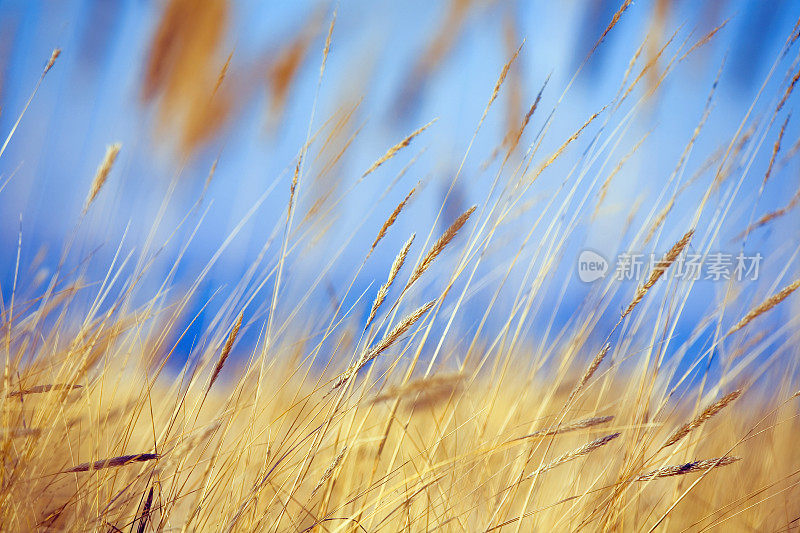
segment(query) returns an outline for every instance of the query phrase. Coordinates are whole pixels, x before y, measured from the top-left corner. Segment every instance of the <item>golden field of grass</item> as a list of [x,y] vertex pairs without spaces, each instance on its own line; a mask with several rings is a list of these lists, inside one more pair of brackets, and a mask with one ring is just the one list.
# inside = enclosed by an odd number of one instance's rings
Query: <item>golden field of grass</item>
[[[357,185],[398,160],[413,164],[413,150],[434,125],[413,129],[370,164],[353,184],[334,183],[338,160],[359,137],[351,131],[347,110],[309,125],[309,135],[276,190],[286,198],[264,254],[252,263],[237,286],[218,289],[223,304],[188,355],[178,349],[197,315],[199,279],[184,287],[170,273],[152,292],[139,286],[156,257],[173,249],[153,237],[142,250],[119,248],[100,279],[65,261],[112,180],[125,145],[110,144],[89,188],[76,231],[65,245],[62,262],[29,292],[16,290],[37,267],[14,262],[13,286],[2,286],[2,389],[0,527],[3,531],[698,531],[792,531],[800,529],[800,401],[797,243],[791,224],[784,226],[789,259],[780,276],[758,280],[753,292],[733,280],[719,282],[719,294],[685,336],[675,334],[698,285],[670,275],[690,250],[715,251],[723,235],[738,235],[734,251],[764,228],[789,221],[800,196],[788,198],[783,208],[763,213],[736,195],[743,183],[782,181],[799,145],[786,134],[798,62],[790,63],[777,93],[765,96],[705,162],[689,156],[711,110],[715,88],[697,98],[709,102],[694,131],[681,140],[682,154],[652,205],[632,205],[620,234],[627,249],[656,249],[660,258],[634,285],[600,280],[564,323],[556,322],[554,304],[576,266],[565,244],[581,225],[603,218],[607,192],[644,141],[629,143],[625,131],[683,59],[710,44],[721,27],[708,33],[637,48],[616,95],[565,138],[550,140],[551,112],[537,98],[498,144],[485,176],[491,190],[483,200],[444,221],[444,201],[434,224],[402,237],[392,252],[388,240],[421,192],[406,173],[382,178],[402,201],[376,204],[385,222],[367,231],[374,239],[346,244],[307,286],[295,277],[295,267],[317,268],[305,254],[335,229],[338,211]],[[186,87],[186,65],[205,61],[212,45],[196,37],[221,17],[211,8],[188,30],[181,14],[187,2],[172,1],[154,39],[144,96],[159,93],[181,133],[179,150],[187,151],[216,130],[228,103],[226,62],[220,71],[204,66],[203,82]],[[318,40],[301,34],[269,72],[278,102],[284,97],[296,70],[297,47],[307,47],[324,80],[327,56],[336,45],[334,11]],[[482,116],[475,117],[475,137],[512,81],[510,73],[525,48],[515,44],[499,74]],[[350,284],[335,288],[324,306],[312,297],[333,264],[348,259],[357,265]],[[375,299],[351,294],[366,264],[376,263],[386,275],[371,281]],[[534,201],[539,180],[559,169],[557,193]],[[625,0],[599,37],[590,57],[632,6]],[[776,61],[797,55],[797,24]],[[40,79],[59,66],[56,50]],[[478,315],[464,311],[478,296],[482,306]],[[670,216],[678,199],[687,207],[683,216]],[[461,177],[461,167],[453,174],[448,195]]]

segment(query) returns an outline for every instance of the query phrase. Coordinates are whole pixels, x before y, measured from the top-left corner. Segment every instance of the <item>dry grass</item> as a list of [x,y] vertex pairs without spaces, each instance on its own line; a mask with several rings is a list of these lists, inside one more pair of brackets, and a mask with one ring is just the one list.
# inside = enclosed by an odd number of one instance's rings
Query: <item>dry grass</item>
[[[398,250],[381,285],[361,269],[383,260],[375,250],[398,220],[409,217],[426,188],[420,184],[387,205],[382,202],[416,159],[407,148],[432,122],[405,137],[349,181],[335,170],[361,130],[349,127],[356,106],[343,106],[321,127],[310,119],[307,139],[281,179],[289,194],[261,253],[235,286],[218,289],[223,301],[200,333],[192,330],[202,282],[226,244],[187,287],[174,281],[172,272],[151,293],[139,285],[154,257],[171,249],[153,244],[111,265],[95,284],[64,261],[30,292],[17,279],[29,272],[16,249],[12,286],[0,297],[0,355],[4,362],[0,443],[0,523],[6,531],[487,531],[704,530],[716,527],[768,531],[796,529],[800,512],[800,475],[797,355],[800,322],[788,304],[799,285],[796,256],[775,250],[786,267],[756,282],[727,280],[717,295],[691,310],[697,284],[669,276],[689,249],[709,252],[732,233],[751,232],[781,217],[741,219],[736,208],[756,212],[747,195],[737,196],[758,153],[767,162],[761,189],[775,186],[786,177],[776,159],[789,122],[786,116],[775,140],[767,123],[749,113],[705,164],[689,157],[710,111],[708,103],[664,190],[626,206],[618,224],[621,250],[675,243],[633,286],[607,278],[584,290],[584,301],[563,299],[575,267],[569,248],[584,227],[599,222],[613,187],[643,150],[644,135],[626,136],[627,129],[674,68],[725,30],[725,22],[689,47],[690,36],[640,44],[612,102],[561,139],[550,128],[568,85],[546,117],[533,113],[550,102],[540,89],[531,106],[504,131],[505,159],[482,166],[497,170],[486,197],[458,208],[445,231],[431,224],[407,280],[403,272],[416,232]],[[227,3],[216,0],[199,11],[199,22],[190,24],[191,1],[171,0],[156,31],[143,83],[145,99],[160,99],[161,119],[177,117],[178,145],[184,156],[217,131],[229,113],[232,55],[219,67]],[[321,59],[320,81],[336,44],[333,15],[324,43],[316,17],[276,55],[266,77],[276,106],[282,108],[300,71],[311,58]],[[373,197],[363,207],[364,242],[351,243],[349,233],[328,263],[309,258],[322,237],[333,238],[348,196],[366,178],[390,183],[377,205],[389,218],[372,219]],[[456,0],[416,63],[402,96],[407,99],[441,63],[473,6]],[[493,104],[503,102],[505,86],[525,52],[514,46],[476,121],[476,138]],[[110,146],[87,193],[85,215],[108,179],[120,145]],[[349,283],[326,287],[332,265],[349,257],[361,262]],[[798,78],[792,64],[773,99],[775,118],[788,104]],[[693,222],[669,225],[679,195],[697,215]],[[624,0],[591,50],[592,55],[634,4]],[[472,164],[472,141],[447,193],[457,189],[462,170]],[[406,155],[411,162],[392,181],[382,174]],[[554,187],[536,202],[537,186],[557,173]],[[297,266],[317,268],[312,280],[292,276]],[[337,182],[316,198],[313,183]],[[354,296],[354,287],[366,285],[375,291]],[[204,197],[218,165],[204,178]],[[313,298],[328,293],[331,308]],[[753,307],[754,295],[772,295]],[[569,318],[555,320],[568,304]],[[44,70],[53,69],[57,50]]]

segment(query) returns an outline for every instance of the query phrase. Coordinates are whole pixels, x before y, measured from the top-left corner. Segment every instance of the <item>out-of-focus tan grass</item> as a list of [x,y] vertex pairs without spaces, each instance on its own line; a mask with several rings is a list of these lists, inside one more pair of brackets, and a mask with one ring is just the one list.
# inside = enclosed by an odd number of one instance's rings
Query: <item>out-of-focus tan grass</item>
[[[547,383],[505,379],[500,387],[487,380],[450,377],[425,385],[421,382],[390,389],[381,396],[362,390],[363,399],[337,412],[296,375],[296,368],[279,361],[269,371],[269,390],[253,405],[255,383],[225,384],[205,398],[202,387],[183,395],[165,384],[151,386],[147,374],[118,372],[111,365],[89,389],[55,390],[6,400],[4,519],[15,529],[123,529],[148,522],[146,528],[202,530],[337,529],[422,529],[482,530],[503,525],[563,529],[609,527],[648,528],[677,502],[663,523],[671,529],[700,529],[721,521],[738,529],[779,530],[795,512],[798,476],[796,399],[768,413],[736,403],[691,432],[679,443],[658,451],[679,426],[693,418],[689,412],[642,420],[635,384],[628,380],[613,380],[602,394],[590,387],[559,426],[557,416],[570,392]],[[742,461],[694,472],[689,462],[727,456],[743,457]],[[401,400],[382,452],[377,454],[390,411],[387,395]],[[616,433],[620,436],[590,451],[583,451],[588,443]],[[148,518],[141,514],[149,489],[154,493]],[[672,477],[652,476],[670,466]],[[68,472],[82,463],[84,472]],[[122,455],[126,464],[113,464]],[[704,474],[709,478],[691,487]]]
[[[653,33],[633,56],[616,98],[545,154],[541,148],[551,118],[527,146],[521,140],[540,103],[541,91],[524,117],[509,118],[505,137],[484,169],[505,149],[489,196],[436,232],[437,224],[403,239],[373,302],[358,301],[369,317],[364,325],[342,303],[353,287],[337,287],[333,313],[321,313],[304,293],[281,292],[303,245],[329,232],[341,203],[356,185],[406,149],[430,124],[413,131],[374,160],[351,188],[320,183],[333,180],[338,162],[356,137],[349,105],[310,134],[292,165],[285,216],[278,217],[279,255],[265,265],[254,262],[179,371],[169,367],[198,284],[172,292],[169,280],[151,295],[137,294],[137,284],[149,264],[146,250],[121,290],[112,290],[125,269],[115,262],[98,286],[59,269],[30,299],[13,290],[2,310],[3,406],[0,434],[0,522],[5,530],[136,531],[354,531],[703,530],[709,528],[770,531],[796,529],[800,515],[800,467],[797,380],[787,356],[796,356],[798,321],[792,318],[777,336],[760,322],[793,295],[799,281],[768,280],[755,301],[741,301],[733,282],[670,359],[665,352],[693,285],[673,283],[666,275],[689,246],[708,249],[731,210],[715,193],[734,190],[748,174],[741,162],[757,129],[762,140],[787,101],[797,79],[789,74],[773,114],[746,128],[750,114],[690,179],[683,181],[684,163],[709,115],[703,114],[668,182],[676,192],[659,196],[642,224],[632,226],[641,204],[632,204],[624,231],[633,246],[656,242],[672,245],[616,310],[610,301],[619,287],[608,281],[545,343],[530,342],[530,323],[550,323],[553,310],[537,296],[562,283],[574,266],[562,263],[563,244],[575,228],[569,217],[597,220],[613,179],[643,144],[645,135],[614,159],[601,142],[578,156],[572,150],[596,122],[630,124],[613,113],[627,105],[631,115],[654,95],[674,64],[710,41],[720,28],[668,50],[674,35],[655,46],[665,21],[658,19]],[[229,95],[219,93],[230,66],[230,55],[218,75],[214,56],[226,12],[225,2],[211,2],[198,29],[186,26],[187,2],[174,0],[167,9],[155,39],[143,93],[169,107],[186,92],[186,71],[199,62],[202,82],[189,90],[191,105],[177,107],[181,151],[189,152],[227,116]],[[526,195],[542,175],[569,156],[585,167],[565,177],[583,185],[590,201],[575,215],[569,202],[531,201]],[[456,1],[401,95],[408,99],[452,45],[450,33],[461,28],[470,3]],[[305,29],[272,66],[269,77],[280,108],[317,29]],[[365,254],[352,283],[419,192],[416,186],[397,204],[385,206],[386,217],[368,240],[345,249]],[[125,147],[113,143],[91,184],[82,217],[90,217]],[[476,284],[494,289],[481,322],[461,324],[460,305]],[[707,186],[693,202],[697,214],[682,222],[669,217],[678,196],[705,177]],[[509,55],[477,124],[476,135],[510,76],[521,49],[508,45]],[[500,293],[524,250],[535,248],[518,289]],[[473,277],[483,259],[503,253],[502,268]],[[784,120],[762,181],[770,178],[787,124]],[[596,43],[593,52],[631,6],[626,0]],[[610,162],[590,184],[588,169],[602,153]],[[509,310],[496,331],[486,324],[495,307]],[[714,329],[712,347],[700,354],[694,340]],[[332,43],[333,15],[322,51],[321,79]],[[723,358],[721,376],[708,373],[709,357]],[[714,225],[698,222],[716,200]],[[609,143],[623,142],[618,129],[606,128]],[[780,218],[763,216],[747,233]],[[423,279],[435,288],[421,297]],[[387,188],[387,192],[404,176],[407,165]],[[638,61],[646,44],[647,62]]]

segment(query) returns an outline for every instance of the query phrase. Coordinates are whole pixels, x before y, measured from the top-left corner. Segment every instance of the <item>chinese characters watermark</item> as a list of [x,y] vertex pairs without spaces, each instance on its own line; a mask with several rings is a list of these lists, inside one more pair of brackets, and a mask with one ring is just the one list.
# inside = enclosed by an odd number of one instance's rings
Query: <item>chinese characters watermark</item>
[[[737,253],[714,252],[706,254],[686,253],[677,258],[666,274],[676,279],[696,281],[700,280],[721,281],[732,279],[738,281],[758,279],[760,266],[764,257],[759,253],[746,253],[741,251]],[[662,258],[662,254],[627,252],[622,252],[611,262],[597,252],[590,250],[583,250],[578,258],[577,269],[579,279],[584,282],[592,282],[610,275],[618,281],[642,281],[658,264]]]

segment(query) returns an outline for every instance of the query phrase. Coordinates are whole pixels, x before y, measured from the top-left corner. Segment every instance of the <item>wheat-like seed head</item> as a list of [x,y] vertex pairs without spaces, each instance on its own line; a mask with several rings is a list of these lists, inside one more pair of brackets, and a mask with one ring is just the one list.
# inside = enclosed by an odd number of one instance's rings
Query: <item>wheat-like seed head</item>
[[562,455],[528,475],[526,479],[529,479],[543,472],[547,471],[567,462],[586,455],[619,437],[622,434],[618,432],[617,433],[609,434],[594,440],[580,447],[566,453]]
[[736,325],[731,328],[725,336],[728,336],[737,331],[743,328],[759,316],[765,313],[779,304],[797,289],[800,285],[800,278],[799,278],[754,308],[743,317]]
[[622,16],[625,12],[630,6],[634,0],[625,0],[617,11],[616,11],[611,20],[600,37],[595,44],[589,54],[590,57],[597,48],[603,41],[606,37],[618,23]]
[[773,148],[765,175],[761,186],[762,191],[772,173],[777,154],[779,153],[784,135],[791,115],[788,114],[782,125],[777,138],[773,145]]
[[576,131],[554,152],[540,165],[530,180],[530,183],[534,181],[551,165],[556,161],[572,142],[574,142],[587,127],[605,110],[607,106],[604,106],[600,111],[595,113]]
[[106,182],[109,174],[121,148],[121,143],[116,143],[107,147],[105,155],[97,170],[91,186],[90,191],[86,199],[83,211],[85,214],[93,202]]
[[567,404],[568,404],[578,395],[585,385],[591,378],[606,356],[611,347],[610,343],[606,343],[596,355],[591,362],[570,395]]
[[525,439],[542,437],[565,433],[597,426],[610,422],[615,418],[612,414],[608,416],[592,417],[575,421],[559,426],[553,426],[539,430],[529,434],[513,439],[515,441]]
[[388,230],[395,222],[397,218],[415,192],[416,187],[411,189],[411,190],[406,196],[396,207],[383,224],[371,246],[367,256],[371,255],[375,248],[385,235]]
[[654,221],[649,229],[647,234],[643,242],[645,246],[650,242],[658,229],[664,222],[666,218],[671,211],[675,204],[675,198],[674,195],[662,210],[656,217]]
[[544,89],[548,82],[550,77],[548,76],[539,91],[533,103],[525,115],[521,124],[509,142],[504,161],[508,161],[511,155],[518,146],[522,136],[538,106],[541,100]]
[[149,461],[159,459],[161,456],[155,453],[142,453],[137,454],[118,456],[93,462],[83,463],[62,471],[61,473],[70,473],[92,471],[108,468],[124,466],[132,463]]
[[346,382],[362,368],[367,364],[378,356],[392,345],[437,302],[433,300],[424,305],[405,317],[389,332],[377,343],[370,350],[363,354],[356,364],[350,367],[337,379],[332,388],[332,390],[337,388]]
[[725,456],[706,460],[699,460],[686,463],[679,465],[670,465],[638,476],[632,481],[647,481],[659,478],[669,477],[705,471],[718,466],[726,466],[734,463],[740,460],[740,457],[732,456]]
[[28,395],[45,393],[52,391],[69,391],[83,388],[83,385],[75,384],[49,384],[47,385],[38,385],[22,390],[11,391],[8,395],[10,397],[16,397],[23,398]]
[[721,399],[705,408],[702,412],[688,423],[680,428],[662,445],[661,450],[678,442],[705,422],[717,414],[729,404],[736,400],[742,394],[742,389],[738,389],[720,398]]
[[402,320],[380,341],[369,351],[366,360],[368,361],[379,355],[394,343],[435,304],[435,300],[427,303],[408,315]]
[[786,206],[766,214],[761,217],[742,232],[735,237],[734,240],[739,240],[745,237],[755,230],[785,215],[800,203],[800,190],[798,190]]
[[496,99],[503,84],[510,70],[511,66],[518,56],[521,50],[522,45],[520,45],[509,60],[506,62],[496,83],[486,108],[488,109]]
[[631,150],[620,159],[612,171],[611,171],[602,184],[598,193],[598,199],[591,217],[593,221],[598,215],[600,207],[603,203],[607,195],[610,184],[613,179],[619,172],[625,164],[639,149],[649,135],[649,132],[643,136]]
[[401,150],[409,145],[413,139],[424,131],[438,119],[434,119],[410,134],[404,139],[389,149],[386,153],[373,163],[361,177],[362,180],[365,177],[370,174],[387,161],[391,159]]
[[726,26],[730,19],[727,19],[710,31],[702,38],[698,41],[681,56],[678,60],[679,63],[689,56],[695,51],[706,44],[713,39],[716,34]]
[[416,282],[431,265],[435,259],[454,238],[470,217],[477,207],[473,206],[458,217],[430,249],[423,259],[417,266],[412,273],[403,291],[404,292]]
[[332,38],[332,34],[334,29],[337,16],[337,12],[336,8],[333,12],[331,20],[327,34],[323,51],[323,59],[320,66],[320,71],[319,75],[321,79],[322,78],[327,62],[328,56],[330,51]]
[[385,299],[389,289],[393,283],[396,277],[403,265],[415,237],[413,233],[403,246],[393,262],[391,266],[387,281],[379,289],[370,311],[368,319],[365,326],[365,331],[374,319],[379,308]]
[[230,52],[218,75],[217,80],[214,86],[213,90],[211,94],[212,99],[218,92],[228,73],[233,54],[233,52]]
[[146,530],[147,523],[150,518],[150,514],[154,493],[154,486],[151,485],[143,507],[138,519],[139,525],[137,529],[137,533],[144,533]]
[[295,196],[298,183],[299,177],[302,161],[302,153],[298,158],[295,168],[292,180],[290,186],[290,192],[289,203],[287,213],[287,221],[291,216],[295,201]]
[[694,233],[693,229],[685,234],[665,255],[655,266],[648,279],[637,291],[633,299],[621,316],[623,318],[630,314],[647,293],[680,254],[690,241]]
[[55,48],[52,52],[47,64],[42,74],[42,77],[49,72],[49,71],[54,65],[61,52],[61,48]]
[[336,468],[342,460],[348,448],[347,446],[344,446],[342,450],[339,452],[323,474],[321,478],[316,485],[312,491],[311,496],[313,497],[316,493],[325,483],[332,475]]
[[776,108],[775,113],[778,113],[782,109],[786,102],[789,98],[800,78],[800,68],[793,77],[782,98]]
[[243,313],[241,313],[238,318],[231,331],[221,352],[218,360],[215,366],[208,386],[209,391],[217,379],[231,351],[239,332],[243,319]]
[[211,183],[216,172],[217,166],[220,159],[215,159],[210,168],[202,189],[198,202],[202,202],[203,199]]
[[430,405],[437,400],[443,398],[447,397],[459,389],[460,385],[464,378],[464,374],[459,373],[443,375],[435,375],[412,381],[400,386],[391,387],[386,391],[372,399],[370,403],[379,403],[391,399],[397,399],[409,397],[417,395],[414,402],[414,406],[426,405]]

